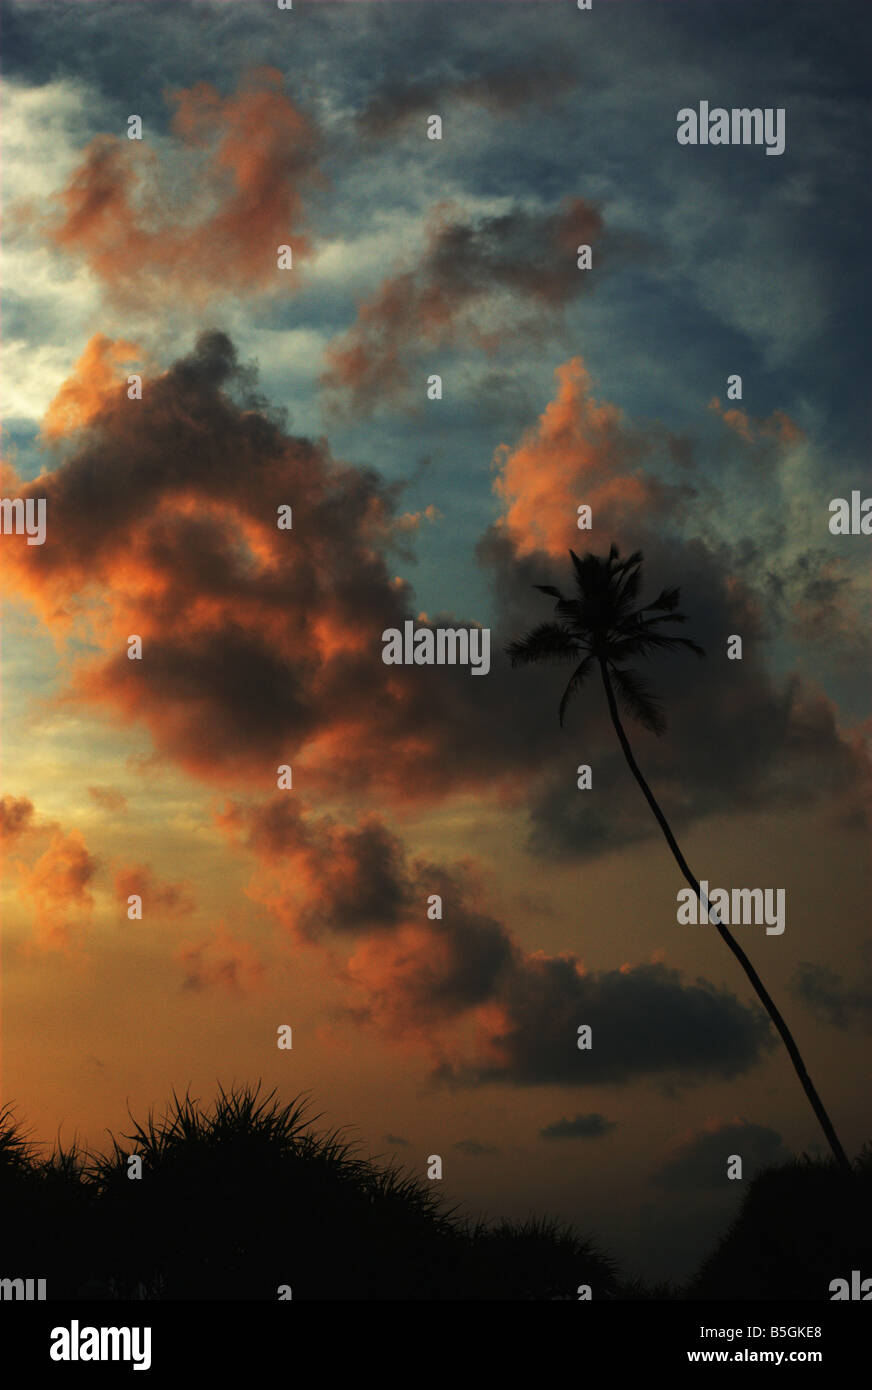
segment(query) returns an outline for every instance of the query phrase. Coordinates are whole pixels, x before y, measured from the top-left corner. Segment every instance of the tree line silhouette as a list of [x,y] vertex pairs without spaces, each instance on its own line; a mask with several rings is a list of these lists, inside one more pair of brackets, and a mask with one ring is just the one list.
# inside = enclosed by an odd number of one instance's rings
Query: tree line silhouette
[[[41,1158],[7,1105],[0,1114],[0,1208],[3,1278],[46,1277],[48,1299],[191,1300],[277,1300],[286,1286],[294,1299],[351,1300],[576,1300],[579,1286],[590,1285],[592,1299],[725,1298],[828,1298],[829,1282],[858,1268],[872,1275],[872,1146],[865,1146],[849,1182],[832,1160],[804,1159],[764,1171],[750,1183],[741,1210],[716,1249],[686,1286],[650,1285],[624,1275],[595,1239],[547,1217],[518,1222],[471,1220],[446,1205],[425,1179],[361,1156],[339,1131],[314,1132],[304,1098],[282,1105],[273,1092],[261,1098],[259,1085],[220,1091],[209,1111],[187,1095],[174,1098],[163,1117],[136,1124],[104,1153],[92,1154],[74,1144]],[[142,1157],[143,1177],[130,1178],[129,1155]]]

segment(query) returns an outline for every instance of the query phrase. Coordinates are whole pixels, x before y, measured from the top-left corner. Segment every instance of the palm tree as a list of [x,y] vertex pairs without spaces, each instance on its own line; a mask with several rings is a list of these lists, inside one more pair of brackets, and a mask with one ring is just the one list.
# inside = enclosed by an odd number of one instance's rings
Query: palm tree
[[541,624],[505,649],[513,667],[531,663],[577,661],[559,704],[559,719],[562,727],[568,703],[591,673],[599,668],[613,725],[628,764],[663,833],[682,874],[710,916],[720,936],[738,960],[783,1041],[809,1101],[826,1136],[839,1168],[851,1175],[851,1166],[827,1113],[811,1081],[791,1032],[746,954],[705,899],[652,792],[636,763],[618,712],[618,701],[628,715],[654,734],[661,735],[667,727],[659,703],[646,680],[624,664],[629,660],[648,657],[660,650],[687,649],[702,657],[703,649],[689,639],[661,631],[663,624],[686,622],[686,616],[678,612],[679,589],[664,589],[651,603],[635,606],[641,585],[642,553],[636,552],[622,560],[614,543],[606,560],[589,553],[583,560],[570,550],[578,598],[567,599],[552,585],[533,586],[555,599],[559,620]]

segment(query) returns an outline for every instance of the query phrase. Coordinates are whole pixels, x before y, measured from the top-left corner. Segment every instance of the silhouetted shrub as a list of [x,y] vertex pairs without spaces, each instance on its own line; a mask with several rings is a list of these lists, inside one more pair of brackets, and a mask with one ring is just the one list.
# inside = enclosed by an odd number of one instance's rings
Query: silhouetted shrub
[[740,1210],[712,1255],[705,1261],[687,1289],[687,1297],[701,1299],[773,1299],[830,1300],[829,1284],[835,1277],[849,1278],[853,1268],[872,1278],[872,1149],[866,1144],[854,1167],[854,1177],[845,1177],[831,1160],[813,1160],[806,1157],[759,1173],[751,1183]]

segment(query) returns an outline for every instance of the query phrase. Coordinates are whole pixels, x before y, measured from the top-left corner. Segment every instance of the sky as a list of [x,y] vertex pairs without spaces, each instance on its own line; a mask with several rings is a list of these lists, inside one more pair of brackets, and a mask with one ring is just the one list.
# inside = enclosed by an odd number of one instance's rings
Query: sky
[[[438,1153],[445,1196],[473,1215],[558,1217],[595,1236],[633,1275],[684,1279],[725,1228],[758,1166],[825,1146],[787,1056],[740,970],[711,927],[678,924],[679,873],[626,765],[594,683],[557,719],[565,671],[510,668],[504,646],[552,615],[536,583],[571,587],[570,552],[643,551],[645,601],[673,584],[705,661],[669,654],[647,668],[670,721],[662,738],[628,722],[632,746],[697,876],[715,886],[784,889],[785,932],[747,923],[735,931],[785,1015],[848,1153],[872,1138],[866,1070],[871,1016],[869,536],[830,533],[830,501],[872,494],[868,456],[868,6],[847,1],[595,0],[589,13],[561,0],[310,0],[283,12],[267,0],[2,3],[2,497],[46,500],[45,543],[2,534],[2,1090],[39,1140],[92,1143],[179,1094],[260,1080],[288,1100],[304,1091],[327,1123],[421,1176]],[[384,664],[382,633],[407,622],[490,631],[491,668]],[[786,148],[678,144],[676,113],[700,104],[785,110]],[[733,1153],[743,1156],[743,1181],[726,1179]]]

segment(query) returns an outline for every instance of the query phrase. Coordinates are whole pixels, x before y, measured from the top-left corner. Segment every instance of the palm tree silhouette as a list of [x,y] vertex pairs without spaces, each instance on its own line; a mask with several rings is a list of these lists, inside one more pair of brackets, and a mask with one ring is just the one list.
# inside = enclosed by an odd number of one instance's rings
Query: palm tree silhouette
[[628,715],[659,736],[667,727],[658,700],[645,679],[624,665],[625,661],[683,647],[703,657],[703,649],[692,640],[660,631],[663,624],[686,622],[686,616],[678,612],[679,589],[664,589],[651,603],[635,606],[641,585],[641,551],[621,560],[617,547],[612,543],[607,559],[589,553],[582,560],[570,549],[578,598],[568,599],[551,585],[534,585],[540,591],[557,599],[556,611],[560,620],[542,624],[506,647],[512,666],[551,662],[578,661],[559,703],[559,719],[562,727],[568,703],[596,667],[600,671],[611,717],[623,754],[654,815],[686,881],[700,899],[724,942],[736,957],[780,1035],[807,1096],[840,1168],[851,1175],[852,1168],[828,1115],[812,1083],[790,1030],[743,949],[709,906],[680,849],[668,823],[635,760],[618,712],[618,700]]

